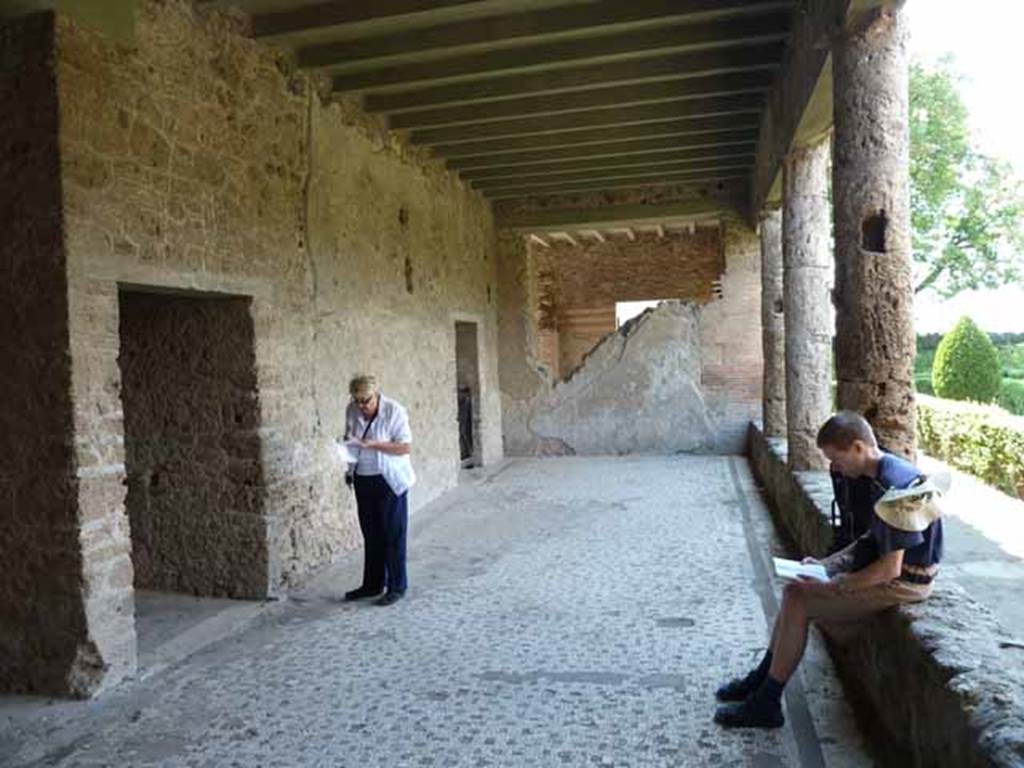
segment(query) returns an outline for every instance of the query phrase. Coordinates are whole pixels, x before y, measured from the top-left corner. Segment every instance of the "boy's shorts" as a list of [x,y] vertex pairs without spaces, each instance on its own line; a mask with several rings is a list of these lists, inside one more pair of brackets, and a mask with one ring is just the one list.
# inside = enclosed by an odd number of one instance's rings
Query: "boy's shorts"
[[887,609],[903,604],[923,601],[932,593],[933,583],[921,584],[896,579],[887,583],[863,589],[829,595],[805,594],[803,602],[808,618],[817,623],[826,634],[838,641],[845,641],[855,636],[868,625],[866,619]]

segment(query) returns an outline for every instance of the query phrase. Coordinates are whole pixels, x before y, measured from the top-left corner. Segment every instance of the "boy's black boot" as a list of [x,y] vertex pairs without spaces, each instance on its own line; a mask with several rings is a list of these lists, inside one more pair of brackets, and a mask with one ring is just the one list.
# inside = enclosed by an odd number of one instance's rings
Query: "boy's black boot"
[[743,701],[723,704],[716,710],[714,721],[727,728],[777,728],[783,726],[785,721],[782,710],[781,699],[783,684],[768,677],[760,687]]
[[759,688],[768,675],[772,660],[772,652],[768,650],[758,667],[748,673],[745,677],[733,679],[719,687],[716,692],[716,698],[723,702],[741,702]]

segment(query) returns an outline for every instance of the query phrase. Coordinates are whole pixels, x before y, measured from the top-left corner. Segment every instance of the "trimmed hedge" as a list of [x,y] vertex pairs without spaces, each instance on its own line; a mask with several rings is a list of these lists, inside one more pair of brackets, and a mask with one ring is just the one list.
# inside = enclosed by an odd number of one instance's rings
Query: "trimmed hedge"
[[961,318],[951,332],[942,339],[936,353],[932,371],[932,382],[935,394],[942,398],[990,403],[999,396],[1002,380],[1002,368],[996,348],[989,337],[967,316]]
[[1016,417],[997,407],[940,399],[918,394],[917,401],[917,437],[919,445],[926,453],[978,478],[1010,494],[1024,499],[1024,418]]
[[998,401],[1000,406],[1009,412],[1018,416],[1024,416],[1024,381],[1015,379],[1004,379],[1001,392]]

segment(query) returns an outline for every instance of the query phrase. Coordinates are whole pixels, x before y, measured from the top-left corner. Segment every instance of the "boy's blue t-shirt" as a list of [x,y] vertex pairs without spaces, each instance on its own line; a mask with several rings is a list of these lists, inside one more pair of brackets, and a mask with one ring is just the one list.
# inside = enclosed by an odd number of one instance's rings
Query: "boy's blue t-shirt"
[[885,523],[874,513],[873,506],[885,491],[892,488],[902,489],[910,486],[923,474],[916,466],[901,457],[883,452],[875,479],[877,491],[873,493],[871,519],[869,531],[872,542],[875,546],[875,559],[896,550],[904,550],[903,563],[926,567],[936,564],[941,560],[943,548],[942,519],[937,520],[922,532],[909,532],[900,530]]

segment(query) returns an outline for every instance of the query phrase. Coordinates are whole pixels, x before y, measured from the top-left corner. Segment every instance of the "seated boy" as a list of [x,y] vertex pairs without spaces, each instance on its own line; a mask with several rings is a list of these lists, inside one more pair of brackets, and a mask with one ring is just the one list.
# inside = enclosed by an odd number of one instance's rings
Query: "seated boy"
[[833,415],[819,430],[816,442],[835,470],[850,478],[865,477],[875,479],[876,493],[869,499],[871,520],[869,531],[840,551],[822,561],[832,580],[826,583],[806,581],[792,582],[785,587],[782,604],[773,629],[770,646],[759,666],[744,677],[732,680],[718,689],[716,696],[725,703],[716,710],[715,721],[727,727],[780,727],[784,722],[781,706],[782,690],[804,654],[810,621],[815,621],[835,639],[847,639],[864,626],[865,618],[896,605],[924,600],[930,595],[942,552],[942,522],[934,514],[934,505],[924,514],[919,506],[912,514],[885,515],[886,521],[876,512],[876,502],[891,488],[907,488],[923,480],[922,473],[907,460],[880,450],[870,425],[857,413],[845,411]]

